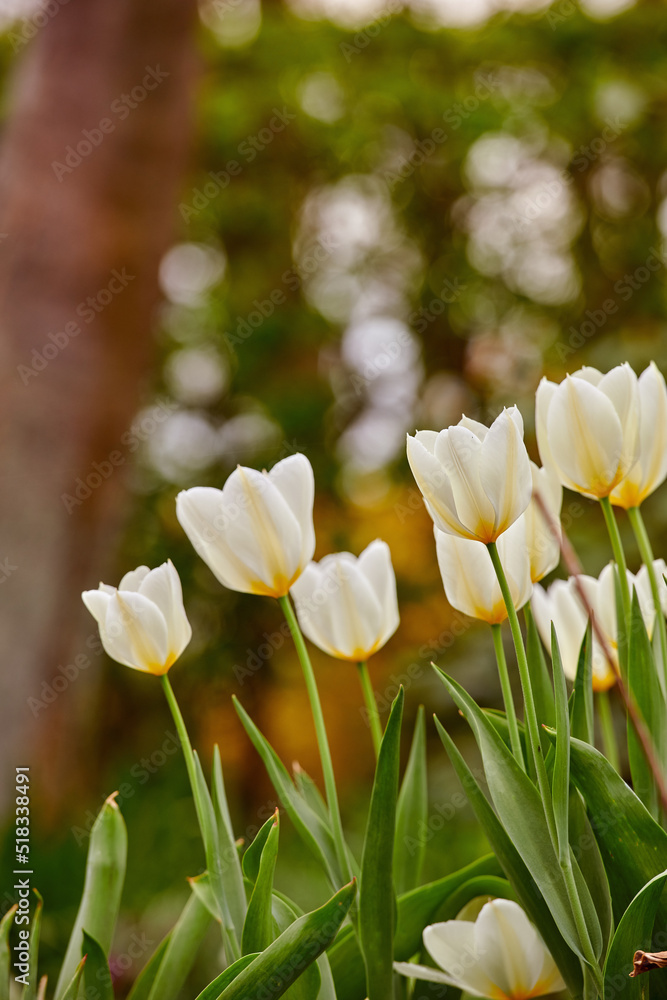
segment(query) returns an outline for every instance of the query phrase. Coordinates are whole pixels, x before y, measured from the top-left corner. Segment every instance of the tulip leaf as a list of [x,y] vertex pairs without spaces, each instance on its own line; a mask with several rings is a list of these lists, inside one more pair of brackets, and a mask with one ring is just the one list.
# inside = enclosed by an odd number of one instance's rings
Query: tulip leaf
[[63,1000],[77,1000],[84,969],[87,959],[83,957],[76,968],[74,975],[63,995]]
[[259,874],[262,855],[266,843],[272,831],[276,825],[278,810],[276,810],[272,816],[267,820],[259,830],[252,842],[243,854],[242,863],[242,868],[245,878],[254,884]]
[[136,978],[128,995],[127,1000],[148,1000],[153,984],[171,937],[172,931],[169,931],[159,944]]
[[261,952],[269,946],[274,938],[272,912],[271,907],[274,875],[279,843],[279,814],[276,810],[262,848],[253,889],[249,902],[242,937],[242,954]]
[[300,765],[296,761],[293,765],[293,770],[294,782],[298,791],[302,797],[316,814],[318,814],[327,827],[330,827],[330,815],[325,801],[318,787],[314,781]]
[[283,995],[305,970],[329,945],[334,938],[352,903],[356,892],[356,880],[352,880],[320,908],[299,918],[292,924],[239,974],[229,986],[216,995],[212,993],[205,1000],[260,1000],[269,995],[274,1000]]
[[194,750],[193,755],[195,771],[195,795],[198,815],[205,851],[209,885],[216,908],[216,917],[221,924],[223,941],[227,955],[235,960],[240,954],[239,942],[224,885],[222,860],[220,854],[220,845],[214,807],[198,754]]
[[[659,762],[667,761],[665,733],[666,706],[651,645],[641,611],[637,594],[635,589],[632,602],[632,625],[630,633],[627,670],[628,686],[651,739]],[[657,819],[659,815],[659,796],[654,777],[632,723],[628,718],[627,731],[628,755],[633,788],[653,817]]]
[[34,889],[33,891],[37,897],[37,901],[32,920],[32,924],[30,934],[30,943],[29,952],[30,956],[28,978],[28,983],[24,988],[21,995],[21,1000],[36,1000],[38,992],[38,958],[43,902],[41,895]]
[[386,1000],[391,996],[393,975],[393,946],[395,923],[395,896],[391,865],[393,857],[400,760],[400,742],[404,695],[402,686],[394,701],[382,740],[379,752],[363,850],[359,897],[359,933],[366,968],[368,1000]]
[[604,967],[605,997],[617,1000],[642,1000],[646,991],[642,987],[646,985],[646,980],[642,981],[642,977],[631,978],[629,974],[633,968],[633,957],[636,950],[650,950],[654,923],[667,876],[667,870],[650,880],[634,898],[623,915],[615,932]]
[[479,876],[465,882],[462,886],[448,897],[436,913],[432,922],[440,922],[455,919],[464,906],[478,897],[501,898],[518,902],[517,896],[510,883],[507,879],[496,876]]
[[258,958],[260,957],[259,953],[243,956],[226,969],[199,994],[196,1000],[218,1000],[224,992],[227,987],[232,984],[234,980]]
[[573,691],[570,700],[570,726],[572,736],[594,745],[594,711],[592,677],[592,651],[593,645],[592,628],[589,622],[580,650]]
[[[667,834],[655,821],[640,800],[601,753],[587,743],[571,739],[571,774],[584,799],[608,877],[615,919],[617,924],[633,899],[650,879],[667,869]],[[667,906],[659,909],[660,919],[667,919]]]
[[233,925],[238,939],[241,935],[247,907],[241,864],[237,849],[225,791],[219,748],[216,743],[214,747],[212,774],[212,801],[217,828],[223,887]]
[[172,931],[148,996],[150,1000],[176,1000],[185,982],[204,937],[212,922],[212,916],[208,908],[193,891]]
[[556,633],[552,622],[551,631],[552,657],[556,715],[556,731],[555,752],[552,785],[552,797],[559,856],[561,867],[569,863],[570,854],[569,837],[569,803],[570,765],[569,744],[570,738],[566,680],[564,675]]
[[528,603],[524,608],[524,616],[526,624],[526,651],[534,700],[539,724],[553,725],[555,721],[555,704],[553,687],[543,648],[532,612]]
[[589,888],[598,917],[602,938],[602,949],[601,956],[605,955],[613,928],[613,916],[611,896],[607,876],[596,839],[586,813],[585,804],[579,791],[571,783],[570,790],[569,817],[569,839],[573,854],[577,861],[582,874]]
[[[490,793],[501,823],[513,842],[550,908],[563,936],[571,949],[584,959],[584,953],[574,921],[564,880],[547,824],[543,805],[538,790],[516,761],[482,711],[460,685],[436,668],[453,699],[472,728],[482,756]],[[602,943],[599,925],[595,934],[596,915],[591,898],[575,862],[572,866],[590,934],[595,937],[594,948],[601,951]]]
[[108,953],[116,924],[125,873],[127,852],[127,832],[121,813],[113,794],[104,803],[91,830],[82,897],[56,987],[54,1000],[63,1000],[64,993],[73,977],[80,960],[84,928],[98,942],[104,953]]
[[206,870],[200,875],[188,879],[189,884],[192,891],[199,899],[208,910],[214,920],[220,923],[221,921],[218,904],[214,895],[209,874]]
[[18,904],[14,904],[3,917],[0,923],[0,1000],[9,1000],[9,986],[11,957],[9,943],[9,936],[14,917],[18,908]]
[[420,883],[426,845],[424,833],[427,829],[428,805],[426,744],[425,714],[423,706],[419,706],[410,753],[398,798],[393,865],[396,892],[401,894],[414,888]]
[[[407,961],[421,949],[423,928],[433,922],[442,903],[462,884],[477,875],[497,875],[502,873],[495,855],[488,855],[457,872],[398,897],[396,929],[394,941],[394,956],[396,960]],[[336,995],[347,1000],[363,1000],[367,997],[365,967],[356,936],[351,926],[345,926],[328,952],[329,960],[336,988]]]
[[324,869],[332,886],[340,885],[341,878],[332,835],[321,818],[299,794],[292,781],[287,770],[274,750],[249,717],[235,696],[233,702],[238,715],[248,735],[263,761],[269,777],[280,800],[302,840]]
[[[319,1000],[336,1000],[336,995],[326,953],[322,953],[316,962],[307,967],[302,974],[284,995],[287,1000],[311,1000],[315,997]],[[274,892],[272,900],[272,913],[279,934],[288,928],[295,920],[304,915],[294,902],[287,898]]]
[[114,995],[111,975],[105,953],[100,944],[83,929],[82,934],[82,956],[86,959],[83,971],[83,994],[87,997],[93,997],[97,1000],[114,1000]]
[[436,725],[445,748],[473,809],[501,866],[528,916],[538,929],[561,972],[573,996],[580,996],[582,989],[582,974],[580,962],[564,939],[541,892],[512,841],[505,830],[470,769],[450,737],[436,718]]

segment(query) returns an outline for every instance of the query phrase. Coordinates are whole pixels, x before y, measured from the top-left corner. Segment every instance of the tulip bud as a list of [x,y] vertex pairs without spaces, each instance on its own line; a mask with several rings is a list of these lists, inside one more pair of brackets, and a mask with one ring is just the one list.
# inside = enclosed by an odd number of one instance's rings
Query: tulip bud
[[423,931],[423,943],[438,969],[404,962],[394,962],[394,970],[408,977],[456,987],[473,996],[495,998],[499,1000],[527,1000],[563,990],[565,985],[556,965],[543,940],[520,906],[511,900],[494,899],[483,906],[476,921],[456,919],[430,925]]
[[[562,487],[551,467],[540,468],[531,461],[531,469],[533,489],[533,496],[523,516],[526,526],[526,544],[530,561],[531,577],[533,582],[539,581],[556,567],[560,560],[560,517],[562,502]],[[536,496],[540,498],[551,518],[546,518]]]
[[626,362],[605,375],[593,368],[586,366],[557,385],[543,378],[536,393],[536,427],[538,443],[543,465],[552,467],[563,485],[584,495],[598,499],[606,498],[628,473],[637,460],[639,445],[639,399],[637,377]]
[[198,487],[183,491],[177,496],[177,517],[196,551],[223,585],[240,592],[280,597],[285,596],[312,557],[316,545],[313,523],[314,479],[311,464],[303,454],[296,454],[279,462],[267,473],[240,466],[229,476],[222,490],[205,487]]
[[[438,562],[447,599],[451,606],[465,614],[493,625],[502,623],[507,617],[507,611],[488,549],[483,543],[450,535],[434,527]],[[497,543],[500,559],[508,581],[515,608],[520,609],[530,598],[532,590],[529,555],[526,545],[526,524],[523,515],[505,532],[501,535]]]
[[346,552],[326,556],[319,563],[311,562],[291,589],[300,625],[305,635],[323,651],[336,658],[358,662],[362,662],[382,647],[396,630],[399,623],[396,584],[389,547],[385,542],[376,539],[357,558]]
[[482,424],[465,417],[456,425],[439,432],[420,431],[407,439],[408,461],[429,513],[438,528],[449,534],[486,543],[493,542],[517,520],[529,504],[532,488],[529,460],[523,439],[523,422],[517,407],[511,407],[500,414],[489,428]]
[[84,603],[98,623],[101,641],[107,654],[118,662],[131,668],[157,675],[165,674],[189,643],[192,632],[184,610],[181,583],[177,572],[170,560],[154,570],[141,566],[125,575],[117,588],[100,583],[98,590],[85,591],[82,595]]
[[655,364],[651,363],[638,378],[639,422],[639,457],[624,479],[617,485],[610,495],[611,503],[626,509],[638,506],[667,478],[667,387],[663,376]]
[[[531,607],[538,630],[547,650],[551,650],[551,623],[555,627],[564,674],[573,682],[576,676],[580,650],[588,622],[587,611],[578,592],[575,576],[565,580],[557,580],[546,590],[538,585],[534,588]],[[595,633],[593,635],[592,662],[594,690],[603,691],[614,685],[618,668],[618,627],[616,609],[615,576],[615,563],[609,563],[602,571],[598,579],[582,574],[579,579],[600,631],[604,637],[614,665],[610,664]],[[640,608],[650,637],[652,633],[655,615],[649,585],[627,572],[629,588],[636,587]]]

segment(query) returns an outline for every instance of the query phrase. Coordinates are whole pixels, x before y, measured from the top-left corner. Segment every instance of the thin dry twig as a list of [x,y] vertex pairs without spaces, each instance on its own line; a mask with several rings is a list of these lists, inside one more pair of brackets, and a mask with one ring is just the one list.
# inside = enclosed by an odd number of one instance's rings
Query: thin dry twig
[[663,808],[667,813],[667,787],[661,766],[648,731],[637,707],[636,703],[624,681],[607,639],[599,625],[580,578],[583,573],[583,568],[570,541],[557,520],[548,509],[538,490],[533,495],[549,530],[554,536],[559,538],[562,557],[568,572],[574,578],[578,595],[590,619],[595,637],[600,645],[607,661],[616,676],[619,693],[623,701],[649,767],[653,775]]

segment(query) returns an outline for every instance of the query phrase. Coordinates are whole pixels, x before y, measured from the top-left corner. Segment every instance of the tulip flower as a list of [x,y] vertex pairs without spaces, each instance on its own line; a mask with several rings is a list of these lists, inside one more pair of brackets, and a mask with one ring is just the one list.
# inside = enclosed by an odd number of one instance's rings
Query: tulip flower
[[101,641],[107,654],[116,661],[131,668],[157,675],[164,675],[188,645],[192,632],[184,610],[180,579],[172,563],[169,561],[152,570],[145,566],[141,566],[125,575],[117,588],[101,583],[98,590],[85,591],[82,595],[84,603],[98,623]]
[[526,1000],[563,990],[565,984],[552,957],[538,932],[519,905],[510,900],[494,899],[484,905],[476,921],[452,920],[427,926],[423,933],[424,946],[439,969],[403,962],[394,962],[394,970],[408,977],[456,987],[474,996],[503,1000]]
[[639,452],[638,459],[626,475],[610,494],[611,503],[626,509],[639,506],[667,477],[667,387],[663,376],[655,364],[651,363],[638,378],[639,424]]
[[530,500],[532,489],[529,459],[523,440],[523,422],[517,407],[511,407],[500,414],[489,428],[478,422],[465,417],[456,425],[441,431],[420,431],[407,438],[408,461],[429,513],[437,527],[448,534],[485,543],[495,542],[525,510]]
[[[531,578],[534,583],[540,580],[555,568],[560,560],[560,517],[562,502],[562,487],[552,468],[548,466],[541,468],[530,462],[533,488],[533,497],[524,514],[526,542],[530,563]],[[558,527],[557,531],[553,530],[536,498],[536,493],[541,498],[551,519]]]
[[398,627],[399,619],[395,579],[389,546],[381,540],[375,540],[356,558],[346,551],[324,557],[319,563],[311,562],[291,588],[300,625],[305,635],[323,651],[336,658],[357,662],[364,661],[384,645]]
[[[551,650],[551,622],[555,626],[564,673],[571,680],[575,680],[580,650],[588,622],[587,612],[578,592],[575,577],[570,577],[567,581],[557,580],[546,590],[539,585],[534,588],[531,607],[539,633],[547,649]],[[618,666],[618,631],[615,588],[615,565],[611,562],[602,570],[599,579],[582,574],[579,579],[598,626],[612,655],[613,665],[609,662],[597,637],[593,635],[592,662],[594,691],[605,691],[615,683]],[[628,572],[627,576],[629,589],[636,585],[642,615],[650,637],[653,628],[654,612],[650,589]]]
[[538,443],[543,465],[552,466],[563,485],[589,497],[600,499],[608,497],[636,463],[639,452],[639,397],[637,377],[626,362],[604,375],[592,367],[584,367],[557,385],[545,379],[541,381],[536,394],[536,427]]
[[[445,533],[434,526],[438,562],[447,599],[452,606],[463,613],[492,625],[501,623],[507,619],[507,611],[495,570],[487,547],[483,543],[461,538]],[[520,609],[530,599],[532,588],[530,559],[526,543],[526,526],[524,514],[498,539],[498,550],[516,610]]]
[[296,454],[279,462],[267,473],[240,466],[229,476],[222,490],[206,487],[197,487],[183,491],[177,496],[177,517],[196,551],[224,586],[240,592],[280,597],[285,596],[311,559],[316,546],[313,523],[314,479],[311,464],[303,454]]

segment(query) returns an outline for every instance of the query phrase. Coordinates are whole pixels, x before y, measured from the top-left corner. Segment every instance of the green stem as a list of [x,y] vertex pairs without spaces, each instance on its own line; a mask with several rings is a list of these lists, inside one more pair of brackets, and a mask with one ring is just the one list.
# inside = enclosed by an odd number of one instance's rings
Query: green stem
[[557,837],[550,786],[541,747],[536,709],[523,639],[518,618],[507,579],[501,562],[496,543],[491,541],[487,546],[496,574],[505,603],[515,648],[525,707],[525,722],[531,756],[534,764],[548,828],[555,850],[557,850]]
[[184,756],[206,858],[206,862],[213,893],[218,905],[224,944],[230,960],[235,961],[240,957],[241,952],[225,894],[221,876],[221,863],[211,803],[202,800],[197,775],[197,764],[185,722],[167,674],[162,674],[161,679],[162,685],[177,731]]
[[599,500],[602,509],[611,543],[613,553],[619,572],[621,600],[624,614],[626,643],[630,635],[631,619],[631,602],[629,586],[627,575],[627,565],[619,529],[609,497],[604,497]]
[[160,680],[174,720],[184,756],[200,828],[203,840],[205,828],[203,808],[199,800],[194,753],[183,717],[167,674],[162,674]]
[[658,629],[662,673],[661,682],[663,692],[667,693],[667,625],[661,604],[659,587],[654,565],[654,557],[648,533],[639,507],[630,508],[627,512],[640,552],[642,560],[647,569],[655,610]]
[[378,758],[383,735],[383,732],[378,709],[371,683],[367,665],[365,661],[357,663],[359,676],[364,698],[376,759]]
[[597,695],[597,700],[598,712],[602,734],[604,751],[607,758],[616,771],[620,773],[620,763],[617,738],[614,726],[609,695],[607,691],[600,691]]
[[333,836],[338,860],[344,884],[350,881],[352,877],[343,831],[332,761],[319,694],[313,669],[304,639],[289,597],[285,595],[278,600],[287,621],[295,645],[302,669],[311,706],[318,744],[328,805],[331,817]]
[[524,772],[526,769],[514,704],[502,637],[502,630],[500,624],[492,624],[491,628],[495,652],[508,725],[512,750],[515,758]]

